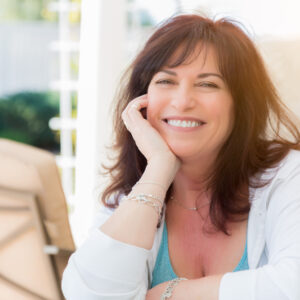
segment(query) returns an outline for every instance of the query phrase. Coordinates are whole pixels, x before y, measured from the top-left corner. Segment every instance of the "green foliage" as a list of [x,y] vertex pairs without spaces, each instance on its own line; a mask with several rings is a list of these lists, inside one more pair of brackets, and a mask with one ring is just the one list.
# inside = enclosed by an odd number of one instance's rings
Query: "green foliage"
[[[57,12],[48,10],[48,7],[51,2],[58,2],[51,0],[0,0],[0,21],[14,21],[18,20],[27,21],[43,21],[58,22],[58,16]],[[70,23],[80,23],[80,11],[69,12],[69,19]],[[81,0],[71,0],[71,2],[80,4]]]
[[48,1],[42,0],[1,0],[1,19],[4,20],[39,20],[43,19],[41,13],[43,9],[43,7],[46,3]]
[[59,151],[59,137],[50,129],[48,124],[50,119],[53,117],[58,116],[59,112],[59,97],[57,93],[43,92],[45,93],[31,92],[21,92],[23,93],[14,94],[0,100],[0,136],[6,138],[21,142],[52,151]]

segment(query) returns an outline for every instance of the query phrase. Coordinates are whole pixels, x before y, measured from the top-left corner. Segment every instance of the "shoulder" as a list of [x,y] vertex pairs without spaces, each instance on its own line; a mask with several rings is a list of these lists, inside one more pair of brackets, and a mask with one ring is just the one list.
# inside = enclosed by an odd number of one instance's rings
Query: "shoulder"
[[295,173],[299,173],[300,171],[300,151],[296,150],[290,150],[288,154],[285,157],[280,163],[277,169],[277,175],[276,177],[282,178],[286,178],[286,176],[290,176]]
[[[252,203],[259,203],[259,206],[263,206],[268,207],[270,202],[276,203],[277,202],[283,203],[282,199],[283,197],[288,201],[292,200],[295,201],[295,194],[300,195],[300,151],[294,150],[290,150],[288,153],[275,167],[267,169],[259,176],[259,183],[267,183],[263,187],[250,189],[251,195],[250,199]],[[276,198],[280,199],[277,201],[275,201]],[[293,194],[293,197],[290,195]]]
[[277,205],[281,206],[297,202],[300,203],[299,199],[300,191],[300,151],[294,150],[290,150],[289,152],[275,168],[269,169],[263,174],[263,178],[268,180],[269,182],[266,186],[262,188],[262,196],[266,201],[266,207],[269,207],[270,204]]
[[269,182],[266,187],[267,189],[271,186],[280,181],[284,181],[289,179],[292,176],[299,174],[300,170],[300,151],[296,150],[290,150],[286,156],[274,167],[265,170],[261,176],[260,179],[263,183],[265,181]]

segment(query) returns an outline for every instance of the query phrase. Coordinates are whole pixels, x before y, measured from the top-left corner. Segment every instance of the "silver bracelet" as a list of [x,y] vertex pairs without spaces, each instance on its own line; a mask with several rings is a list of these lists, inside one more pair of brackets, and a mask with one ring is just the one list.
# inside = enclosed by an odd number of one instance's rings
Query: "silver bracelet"
[[147,194],[141,193],[136,196],[137,197],[148,197],[153,199],[159,201],[162,206],[164,203],[162,199],[158,197],[151,194]]
[[[157,228],[161,226],[161,223],[164,211],[164,204],[161,204],[161,206],[158,205],[145,197],[150,196],[150,198],[155,197],[155,199],[160,201],[160,204],[163,201],[154,196],[150,194],[151,195],[145,194],[139,194],[135,196],[128,196],[128,195],[124,197],[124,200],[133,200],[139,202],[137,203],[147,204],[153,207],[156,211],[158,215],[158,219]],[[121,204],[126,202],[122,200]]]
[[171,280],[168,285],[165,291],[161,296],[160,300],[164,300],[171,297],[175,286],[181,281],[183,280],[187,280],[187,278],[174,278],[176,279]]
[[146,198],[147,196],[147,194],[140,194],[135,196],[126,197],[125,200],[129,200],[138,201],[136,202],[152,206],[156,211],[160,219],[161,212],[162,206],[158,204],[153,201]]

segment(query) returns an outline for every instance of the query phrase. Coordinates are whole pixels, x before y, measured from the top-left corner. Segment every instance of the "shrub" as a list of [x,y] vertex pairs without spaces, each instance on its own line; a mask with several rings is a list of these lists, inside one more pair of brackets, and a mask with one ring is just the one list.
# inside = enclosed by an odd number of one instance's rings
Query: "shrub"
[[49,120],[53,117],[59,115],[59,98],[57,93],[49,92],[23,92],[11,95],[6,97],[0,98],[0,137],[6,138],[32,145],[41,148],[54,152],[59,151],[59,136],[48,127]]

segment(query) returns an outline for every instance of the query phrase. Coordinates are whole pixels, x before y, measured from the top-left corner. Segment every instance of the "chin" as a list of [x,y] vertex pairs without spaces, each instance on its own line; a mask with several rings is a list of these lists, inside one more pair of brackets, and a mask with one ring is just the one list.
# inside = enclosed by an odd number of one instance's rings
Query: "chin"
[[187,146],[183,144],[179,145],[169,144],[169,146],[171,150],[178,158],[183,159],[194,157],[198,155],[200,150],[198,149],[187,147]]
[[183,161],[187,161],[191,162],[194,161],[199,163],[199,161],[204,160],[204,161],[209,160],[214,157],[215,157],[216,153],[216,150],[210,145],[195,145],[194,142],[191,146],[186,143],[182,142],[178,143],[174,143],[174,140],[173,143],[168,143],[168,145],[171,150],[179,159]]

